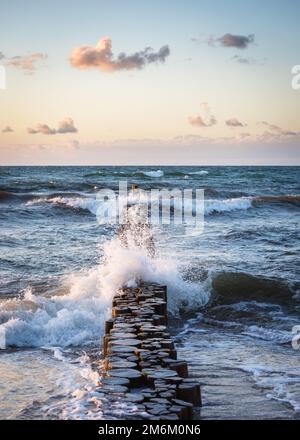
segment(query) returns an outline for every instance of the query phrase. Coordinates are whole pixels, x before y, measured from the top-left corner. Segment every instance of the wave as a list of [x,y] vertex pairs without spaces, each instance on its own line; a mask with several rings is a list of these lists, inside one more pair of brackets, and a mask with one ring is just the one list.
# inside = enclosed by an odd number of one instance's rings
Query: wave
[[56,196],[52,197],[47,196],[45,197],[41,197],[35,198],[26,202],[26,206],[30,206],[38,204],[42,204],[46,203],[51,204],[55,206],[61,206],[77,210],[86,210],[90,212],[95,215],[97,215],[97,203],[96,199],[92,198],[82,197],[70,197]]
[[156,178],[164,176],[164,172],[161,170],[154,170],[146,171],[142,170],[138,171],[123,171],[117,170],[119,171],[114,171],[110,172],[106,171],[96,171],[85,174],[84,177],[97,177],[107,175],[114,176],[127,177],[138,176],[143,177],[143,176]]
[[239,367],[241,370],[253,374],[253,379],[257,386],[268,391],[266,395],[268,399],[282,402],[288,405],[296,412],[300,412],[300,404],[298,388],[299,380],[298,367],[289,365],[285,370],[277,369],[256,363],[257,364],[246,364]]
[[157,178],[162,177],[164,176],[164,172],[161,170],[154,170],[152,171],[138,171],[133,174],[138,175],[142,175],[153,178]]
[[220,304],[230,304],[247,300],[262,302],[266,302],[278,304],[285,303],[293,303],[293,297],[295,293],[286,283],[278,279],[271,279],[252,275],[244,273],[228,272],[224,272],[215,276],[212,286],[216,293],[215,299],[215,303]]
[[17,196],[12,192],[2,190],[0,190],[0,203],[3,200],[15,198]]
[[[102,198],[93,196],[85,196],[69,197],[58,195],[53,196],[37,197],[26,202],[26,206],[32,206],[38,204],[51,204],[55,206],[59,206],[69,208],[76,210],[83,210],[88,211],[95,215],[100,221],[104,205]],[[243,197],[220,200],[216,199],[204,199],[204,214],[207,215],[218,214],[241,210],[247,210],[252,207],[252,198]],[[149,202],[147,193],[134,193],[130,192],[127,197],[129,198],[123,197],[118,198],[119,205],[122,210],[127,204],[143,204],[145,205]],[[196,208],[194,199],[186,199],[184,201],[184,206],[187,212],[191,212],[195,213]],[[110,205],[105,202],[107,207],[111,208],[110,212],[114,215],[115,211],[114,206],[115,202],[113,198]],[[161,205],[168,207],[169,205],[169,200],[161,200]]]
[[292,342],[293,335],[291,331],[287,331],[283,330],[267,328],[260,326],[252,325],[245,328],[242,334],[250,336],[256,338],[280,344],[286,344]]
[[193,175],[206,175],[210,173],[206,170],[198,170],[200,171],[190,172],[186,174]]
[[296,206],[300,206],[300,195],[280,195],[276,196],[270,195],[268,196],[261,196],[255,197],[255,201],[259,202],[272,203],[276,203],[291,204]]
[[223,200],[213,199],[215,200],[205,200],[205,214],[224,213],[239,210],[247,210],[252,207],[252,198],[248,197],[240,197],[238,198],[231,198]]
[[67,294],[49,296],[35,295],[29,286],[22,298],[8,299],[0,303],[0,330],[5,333],[7,346],[28,347],[57,347],[76,346],[93,342],[99,343],[99,339],[103,332],[105,319],[109,316],[112,298],[116,291],[124,285],[135,286],[141,279],[145,282],[154,282],[168,286],[169,310],[171,314],[177,315],[182,308],[194,310],[206,304],[209,299],[210,291],[210,284],[202,284],[185,281],[181,275],[177,261],[158,257],[152,258],[144,247],[136,246],[131,241],[129,247],[124,247],[119,236],[105,242],[103,248],[103,255],[101,263],[95,267],[82,273],[71,275],[64,280],[69,289]]

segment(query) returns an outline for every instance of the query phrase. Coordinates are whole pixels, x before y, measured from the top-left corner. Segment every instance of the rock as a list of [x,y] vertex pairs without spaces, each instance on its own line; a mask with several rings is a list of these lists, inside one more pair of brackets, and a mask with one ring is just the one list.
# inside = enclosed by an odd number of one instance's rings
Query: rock
[[187,364],[186,362],[174,361],[176,362],[172,362],[169,366],[169,368],[176,371],[180,377],[185,378],[189,377],[188,376],[188,369]]
[[129,380],[128,378],[114,377],[106,377],[102,379],[101,383],[104,385],[118,385],[129,386],[130,381]]
[[142,374],[138,370],[130,368],[126,369],[116,369],[110,370],[108,371],[108,375],[112,377],[125,378],[129,380],[130,384],[130,386],[135,387],[141,385],[142,381]]
[[[177,353],[167,328],[167,303],[166,286],[144,284],[136,288],[123,287],[113,298],[112,319],[107,321],[105,325],[106,334],[103,339],[103,350],[105,357],[102,364],[107,371],[98,392],[111,402],[111,415],[118,415],[120,404],[124,403],[126,417],[131,419],[135,416],[146,419],[157,420],[176,420],[184,418],[192,418],[192,406],[190,401],[197,402],[201,401],[199,384],[194,381],[187,381],[187,364],[183,361],[177,361]],[[136,388],[136,392],[131,392],[132,388]]]
[[131,362],[126,360],[122,360],[120,361],[109,361],[108,363],[108,367],[106,368],[110,369],[108,370],[116,368],[120,369],[129,368],[137,368],[137,363],[135,362]]
[[178,386],[177,393],[178,398],[184,401],[192,403],[194,405],[201,405],[201,400],[200,385],[198,384],[193,384],[183,383]]
[[124,397],[124,399],[126,402],[139,403],[143,402],[145,399],[143,394],[141,393],[127,393]]
[[108,343],[108,347],[119,346],[140,346],[141,342],[140,340],[133,338],[127,339],[123,339],[117,338],[119,339],[110,339]]
[[113,323],[114,323],[113,319],[110,319],[106,321],[105,324],[105,333],[108,334],[109,334],[111,330],[113,327]]
[[127,393],[128,391],[128,387],[122,385],[110,384],[112,385],[106,384],[101,387],[101,391],[106,393],[113,394],[118,394]]

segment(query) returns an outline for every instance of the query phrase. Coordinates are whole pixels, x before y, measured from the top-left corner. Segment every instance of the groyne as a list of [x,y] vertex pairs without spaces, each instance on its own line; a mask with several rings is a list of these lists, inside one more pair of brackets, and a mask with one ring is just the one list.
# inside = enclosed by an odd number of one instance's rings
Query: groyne
[[105,323],[105,335],[103,339],[103,352],[104,356],[103,365],[104,375],[102,381],[102,391],[118,397],[125,406],[126,403],[136,405],[135,418],[148,418],[162,420],[193,419],[194,415],[194,408],[201,405],[201,398],[200,385],[188,376],[188,366],[186,362],[177,359],[177,353],[168,329],[167,296],[167,287],[162,285],[140,283],[138,287],[125,287],[116,292],[112,306],[112,318]]

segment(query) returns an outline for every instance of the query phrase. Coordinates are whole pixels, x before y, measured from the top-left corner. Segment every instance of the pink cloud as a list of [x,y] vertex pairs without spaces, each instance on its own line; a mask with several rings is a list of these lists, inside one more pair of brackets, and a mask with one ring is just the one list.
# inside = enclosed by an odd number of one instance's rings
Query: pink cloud
[[206,102],[200,104],[200,114],[193,116],[188,117],[188,120],[191,125],[199,127],[209,127],[214,125],[218,123],[214,115],[212,115],[210,108]]
[[33,73],[37,68],[37,64],[38,62],[46,59],[48,55],[41,53],[33,53],[28,55],[22,56],[15,56],[8,59],[6,63],[7,65],[8,66],[23,70],[27,73]]
[[36,128],[28,128],[27,131],[30,134],[39,134],[37,133],[48,135],[62,134],[69,133],[74,133],[78,131],[76,127],[74,126],[74,122],[72,118],[68,117],[65,117],[59,124],[59,125],[58,129],[52,128],[50,128],[47,124],[43,124],[39,123],[37,124]]
[[125,53],[120,53],[115,59],[112,50],[112,40],[109,38],[102,38],[95,47],[87,46],[78,47],[73,50],[70,57],[70,62],[72,66],[81,69],[85,69],[96,68],[104,72],[111,72],[123,70],[141,69],[147,65],[153,63],[164,62],[166,58],[170,53],[169,47],[166,45],[161,47],[158,52],[153,52],[152,48],[148,47],[143,50],[127,56]]

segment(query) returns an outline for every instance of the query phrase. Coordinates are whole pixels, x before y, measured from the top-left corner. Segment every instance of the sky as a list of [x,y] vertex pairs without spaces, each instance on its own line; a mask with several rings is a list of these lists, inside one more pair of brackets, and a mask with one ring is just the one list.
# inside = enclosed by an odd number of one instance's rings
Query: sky
[[177,165],[300,165],[300,90],[292,87],[292,67],[300,64],[300,2],[296,0],[254,0],[247,2],[236,0],[151,0],[69,1],[27,0],[25,8],[23,0],[0,0],[0,165]]

